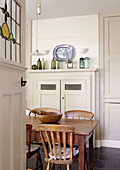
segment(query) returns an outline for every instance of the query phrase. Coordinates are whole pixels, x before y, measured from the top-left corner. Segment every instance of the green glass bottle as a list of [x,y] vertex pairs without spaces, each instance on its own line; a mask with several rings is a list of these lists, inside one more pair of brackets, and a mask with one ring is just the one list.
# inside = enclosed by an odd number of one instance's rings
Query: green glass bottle
[[56,60],[56,69],[59,69],[60,68],[59,63],[60,65],[59,61]]
[[83,69],[85,68],[84,58],[81,57],[80,60],[80,68]]
[[37,62],[37,65],[38,69],[41,69],[41,64],[40,57]]
[[51,62],[51,69],[56,69],[56,61],[54,60],[54,56],[53,59]]

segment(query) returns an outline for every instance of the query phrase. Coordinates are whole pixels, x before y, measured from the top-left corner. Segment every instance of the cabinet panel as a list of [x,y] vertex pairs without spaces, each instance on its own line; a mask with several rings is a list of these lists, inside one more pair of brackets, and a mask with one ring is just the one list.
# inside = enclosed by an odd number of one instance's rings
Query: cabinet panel
[[73,110],[71,109],[77,110],[78,108],[78,110],[80,109],[83,110],[81,109],[85,110],[89,107],[87,107],[87,102],[85,102],[86,98],[86,96],[84,93],[83,95],[77,94],[67,94],[65,95],[64,104],[64,109],[67,110]]
[[105,79],[105,96],[108,97],[120,97],[120,80],[119,76],[120,70],[120,59],[106,59],[106,64]]
[[62,112],[65,112],[67,110],[73,110],[71,109],[75,110],[78,109],[91,110],[90,105],[90,100],[91,102],[90,98],[91,90],[90,92],[91,86],[90,81],[90,77],[85,76],[84,79],[76,80],[71,80],[61,81],[61,106]]
[[105,42],[106,42],[105,45],[105,52],[107,56],[107,57],[111,57],[112,59],[113,55],[115,57],[119,57],[120,50],[119,46],[120,42],[120,17],[118,16],[116,17],[111,17],[105,18]]
[[48,107],[53,108],[60,109],[60,105],[59,107],[60,103],[59,105],[60,102],[58,94],[54,93],[52,94],[51,92],[49,95],[49,91],[48,93],[41,93],[40,96],[40,106],[43,107]]
[[34,107],[49,107],[53,108],[60,109],[60,81],[50,80],[40,80],[42,81],[38,81],[34,84],[36,84],[35,94],[36,94],[34,97]]
[[120,98],[120,88],[119,83],[120,85],[120,80],[118,75],[120,72],[120,46],[119,48],[120,40],[120,17],[116,16],[118,17],[111,17],[105,18],[105,25],[104,29],[105,33],[104,41],[105,47],[105,82],[105,97],[108,98]]
[[105,103],[105,108],[104,121],[105,119],[104,126],[104,139],[111,140],[120,140],[120,130],[119,132],[120,128],[120,104]]

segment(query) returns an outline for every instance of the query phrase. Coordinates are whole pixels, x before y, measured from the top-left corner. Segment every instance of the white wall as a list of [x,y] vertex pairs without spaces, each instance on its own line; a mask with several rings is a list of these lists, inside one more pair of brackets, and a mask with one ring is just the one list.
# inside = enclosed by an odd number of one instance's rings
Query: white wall
[[[68,44],[73,46],[74,48],[74,54],[73,58],[74,68],[79,68],[79,58],[83,56],[83,57],[88,56],[91,58],[91,68],[98,68],[98,15],[91,15],[87,16],[69,17],[64,18],[40,20],[36,23],[35,19],[32,23],[32,47],[31,51],[34,51],[36,48],[36,41],[39,50],[43,50],[45,49],[50,50],[50,52],[46,57],[45,55],[46,68],[50,68],[50,62],[53,56],[53,50],[55,46],[62,44]],[[85,48],[91,49],[85,54],[80,54],[80,49]],[[32,57],[32,64],[36,64],[39,57]],[[38,30],[37,41],[36,38],[36,26],[38,23]]]

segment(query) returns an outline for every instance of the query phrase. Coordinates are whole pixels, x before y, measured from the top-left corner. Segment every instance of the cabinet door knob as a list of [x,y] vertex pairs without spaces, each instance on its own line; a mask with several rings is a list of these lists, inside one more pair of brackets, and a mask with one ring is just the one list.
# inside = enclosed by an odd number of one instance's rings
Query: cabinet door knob
[[64,97],[61,98],[64,99]]

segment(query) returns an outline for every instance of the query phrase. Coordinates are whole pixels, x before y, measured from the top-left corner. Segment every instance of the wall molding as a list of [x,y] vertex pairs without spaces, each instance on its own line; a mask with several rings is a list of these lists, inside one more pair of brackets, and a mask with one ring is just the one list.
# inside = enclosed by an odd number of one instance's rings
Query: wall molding
[[120,141],[110,140],[101,140],[100,144],[101,142],[101,146],[107,147],[120,148]]
[[23,65],[7,59],[0,58],[0,68],[5,70],[9,69],[8,70],[16,71],[17,70],[21,71],[25,71],[28,69]]
[[105,147],[118,148],[120,148],[120,141],[110,140],[95,140],[95,147],[98,148],[103,147],[101,146]]
[[98,37],[98,35],[96,34],[94,35],[87,35],[81,36],[83,35],[69,36],[60,36],[56,37],[58,36],[54,37],[43,37],[39,38],[38,36],[38,38],[34,38],[33,36],[32,41],[34,41],[39,40],[37,41],[44,40],[57,39],[72,39],[85,38]]

